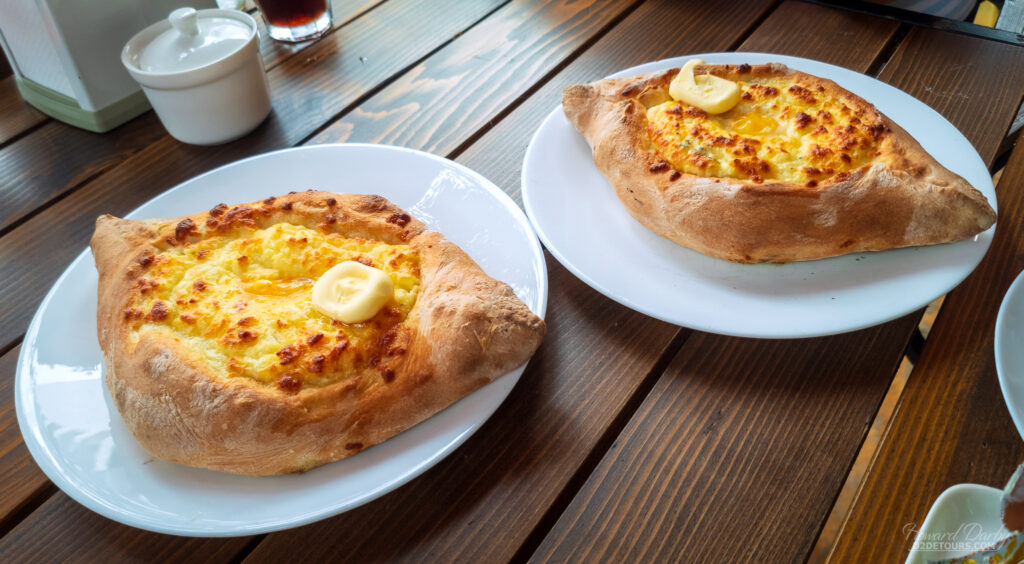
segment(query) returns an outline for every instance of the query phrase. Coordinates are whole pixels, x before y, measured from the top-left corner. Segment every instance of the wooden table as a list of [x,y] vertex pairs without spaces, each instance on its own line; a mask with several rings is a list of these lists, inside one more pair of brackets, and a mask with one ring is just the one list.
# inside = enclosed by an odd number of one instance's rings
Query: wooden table
[[[1024,456],[1023,444],[1000,397],[993,357],[993,327],[1001,297],[1024,262],[1024,146],[1008,151],[1004,139],[1024,94],[1024,47],[799,1],[682,2],[673,0],[454,1],[445,6],[413,0],[336,0],[334,32],[316,43],[293,46],[262,44],[275,108],[267,123],[242,140],[208,149],[184,145],[168,137],[151,112],[101,136],[47,118],[22,102],[9,76],[0,85],[0,561],[145,561],[272,562],[294,559],[324,561],[570,561],[653,562],[669,560],[790,562],[833,557],[836,562],[901,562],[911,545],[905,526],[920,523],[939,492],[959,482],[1001,485]],[[558,104],[562,87],[647,61],[693,53],[730,50],[770,52],[817,59],[877,77],[928,103],[962,131],[991,169],[1005,168],[997,187],[1000,218],[992,247],[973,275],[948,295],[903,389],[893,384],[922,312],[871,328],[832,337],[795,340],[755,340],[707,334],[663,323],[618,305],[587,286],[549,257],[548,336],[517,386],[490,420],[449,458],[398,490],[353,511],[297,529],[245,538],[183,538],[136,530],[90,512],[53,486],[32,461],[17,427],[13,398],[15,362],[28,323],[47,289],[86,244],[98,213],[123,214],[183,180],[239,158],[285,147],[343,141],[402,145],[446,156],[481,172],[518,201],[523,152],[540,121]],[[887,393],[896,411],[878,419]]]

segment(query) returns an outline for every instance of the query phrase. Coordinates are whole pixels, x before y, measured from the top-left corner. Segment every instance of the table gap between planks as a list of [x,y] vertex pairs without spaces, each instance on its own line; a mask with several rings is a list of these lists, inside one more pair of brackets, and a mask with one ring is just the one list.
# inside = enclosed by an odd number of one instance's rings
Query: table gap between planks
[[[40,162],[39,176],[51,157],[103,145],[46,180],[21,180],[44,191],[0,223],[0,294],[0,378],[0,480],[0,559],[93,560],[117,558],[260,562],[300,556],[310,560],[552,560],[620,557],[649,559],[716,554],[740,558],[752,552],[769,561],[805,561],[895,371],[919,314],[848,335],[795,341],[749,340],[691,332],[630,311],[595,293],[548,256],[550,287],[547,338],[517,387],[490,421],[459,450],[407,486],[346,514],[294,530],[239,539],[188,539],[138,531],[95,515],[53,488],[30,460],[17,432],[10,390],[19,341],[43,293],[87,241],[95,214],[126,212],[184,179],[246,155],[307,143],[358,141],[398,144],[458,158],[519,200],[519,172],[526,145],[541,120],[557,106],[561,87],[651,60],[690,53],[734,49],[806,56],[865,72],[881,69],[879,77],[926,101],[959,126],[991,165],[1012,96],[1000,96],[999,87],[1020,92],[1020,78],[1012,73],[1002,85],[973,84],[971,74],[951,68],[939,32],[902,29],[895,23],[798,2],[462,2],[442,12],[412,1],[364,2],[353,19],[299,53],[285,52],[268,72],[276,111],[265,126],[242,141],[215,148],[187,147],[165,136],[150,113],[105,136],[84,135],[53,120],[0,148],[0,178],[17,179],[28,163]],[[0,180],[0,201],[20,193]]]

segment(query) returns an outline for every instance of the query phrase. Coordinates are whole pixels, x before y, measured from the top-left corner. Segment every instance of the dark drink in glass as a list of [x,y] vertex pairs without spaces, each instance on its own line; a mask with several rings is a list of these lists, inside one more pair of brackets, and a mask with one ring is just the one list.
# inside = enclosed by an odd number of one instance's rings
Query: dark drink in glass
[[330,0],[256,0],[267,24],[270,35],[273,39],[290,42],[295,42],[313,39],[320,36],[330,28],[331,22]]

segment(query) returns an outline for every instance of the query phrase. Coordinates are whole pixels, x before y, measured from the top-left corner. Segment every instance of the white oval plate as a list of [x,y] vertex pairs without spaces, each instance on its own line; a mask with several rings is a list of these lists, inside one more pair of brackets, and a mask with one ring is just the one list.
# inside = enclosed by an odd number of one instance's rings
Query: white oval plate
[[1019,433],[1024,437],[1024,272],[1020,272],[1004,296],[996,321],[994,339],[995,360],[1000,386],[1012,419]]
[[[602,294],[628,307],[664,321],[704,331],[739,336],[773,338],[811,337],[845,332],[885,322],[922,307],[952,289],[977,266],[991,242],[994,227],[976,237],[953,244],[854,254],[822,260],[775,265],[745,265],[707,257],[661,237],[633,220],[593,162],[591,149],[566,119],[560,107],[554,110],[537,131],[526,153],[522,174],[522,192],[526,211],[545,246],[571,272]],[[828,78],[869,101],[913,135],[941,164],[970,181],[996,207],[995,191],[986,166],[968,140],[947,120],[923,103],[901,91],[865,75],[817,61],[772,54],[742,53],[710,53],[663,60],[627,69],[612,76],[629,76],[682,65],[691,58],[701,58],[710,63],[749,63],[780,62],[799,70]]]
[[[355,456],[299,475],[253,478],[191,468],[154,459],[133,439],[111,402],[102,380],[102,356],[96,338],[97,275],[88,249],[75,259],[44,299],[27,332],[19,358],[15,392],[18,421],[31,454],[50,479],[75,500],[107,517],[142,529],[189,536],[229,536],[262,533],[309,523],[359,506],[409,481],[448,455],[486,421],[510,391],[522,373],[524,366],[470,395],[421,424]],[[217,204],[253,201],[291,191],[312,188],[345,193],[382,194],[464,249],[492,276],[510,284],[521,299],[538,315],[544,316],[547,296],[547,274],[542,250],[523,212],[510,198],[482,176],[458,164],[433,155],[395,147],[347,144],[310,146],[260,155],[218,168],[177,186],[130,213],[129,218],[175,217],[210,208]]]

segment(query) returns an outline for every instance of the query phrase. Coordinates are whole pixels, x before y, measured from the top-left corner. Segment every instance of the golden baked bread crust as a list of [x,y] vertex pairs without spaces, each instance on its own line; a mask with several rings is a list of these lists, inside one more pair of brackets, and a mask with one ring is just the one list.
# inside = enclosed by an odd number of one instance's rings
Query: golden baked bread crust
[[[594,160],[632,216],[651,230],[677,243],[713,257],[745,263],[809,260],[856,252],[952,242],[980,233],[995,223],[995,213],[984,196],[963,179],[941,166],[905,131],[865,101],[828,80],[795,71],[780,64],[757,65],[698,65],[695,74],[710,73],[748,85],[769,79],[781,79],[805,89],[812,104],[817,92],[842,99],[864,122],[876,155],[862,166],[828,175],[818,171],[802,184],[748,171],[747,178],[694,174],[676,169],[659,151],[649,135],[648,109],[670,101],[667,88],[680,69],[569,86],[563,92],[562,102],[565,115],[593,148]],[[667,155],[678,163],[677,155]]]
[[[184,218],[138,221],[120,219],[107,215],[99,217],[91,244],[99,274],[98,337],[106,359],[106,382],[115,404],[135,438],[153,455],[173,462],[239,474],[264,475],[300,472],[346,457],[397,434],[527,361],[544,337],[545,323],[523,304],[508,285],[487,276],[463,251],[380,196],[344,195],[309,191],[231,207],[223,206]],[[174,305],[136,307],[151,287],[149,271],[159,266],[161,253],[201,243],[204,239],[224,235],[241,237],[283,223],[388,244],[406,246],[418,255],[419,285],[415,303],[400,322],[384,325],[372,345],[362,344],[347,372],[318,379],[319,385],[302,385],[302,373],[292,372],[294,379],[263,381],[218,370],[183,339],[159,324],[180,312]],[[300,361],[306,345],[296,344]],[[282,363],[296,360],[282,355]]]

